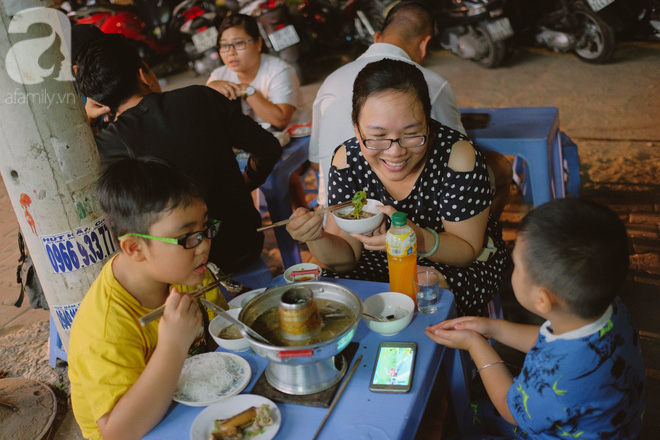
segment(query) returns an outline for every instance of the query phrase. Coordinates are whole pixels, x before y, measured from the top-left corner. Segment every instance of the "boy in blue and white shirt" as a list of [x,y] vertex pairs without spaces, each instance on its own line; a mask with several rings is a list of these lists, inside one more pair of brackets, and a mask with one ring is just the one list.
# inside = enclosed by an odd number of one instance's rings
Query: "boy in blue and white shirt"
[[[629,264],[627,235],[624,226],[615,214],[603,206],[576,199],[557,199],[534,209],[522,221],[513,255],[515,267],[512,277],[512,286],[517,299],[524,308],[547,320],[541,327],[475,317],[464,317],[443,322],[427,328],[426,334],[436,342],[450,347],[468,350],[478,369],[493,406],[499,415],[488,418],[488,404],[472,405],[474,412],[472,419],[485,434],[516,438],[551,439],[635,439],[641,436],[645,397],[645,376],[638,335],[622,302],[617,296],[625,279]],[[493,338],[506,345],[527,353],[520,375],[514,379],[486,338]]]

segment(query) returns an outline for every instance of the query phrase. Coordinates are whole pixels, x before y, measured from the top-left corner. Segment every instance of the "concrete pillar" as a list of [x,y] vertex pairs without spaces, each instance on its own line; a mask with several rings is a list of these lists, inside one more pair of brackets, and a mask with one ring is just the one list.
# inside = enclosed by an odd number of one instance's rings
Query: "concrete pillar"
[[16,0],[0,0],[0,170],[26,243],[30,252],[63,344],[67,347],[71,322],[80,302],[105,262],[115,249],[94,194],[94,186],[100,172],[100,161],[80,96],[76,93],[72,80],[70,58],[70,25],[65,16],[54,9],[40,7],[20,10]]

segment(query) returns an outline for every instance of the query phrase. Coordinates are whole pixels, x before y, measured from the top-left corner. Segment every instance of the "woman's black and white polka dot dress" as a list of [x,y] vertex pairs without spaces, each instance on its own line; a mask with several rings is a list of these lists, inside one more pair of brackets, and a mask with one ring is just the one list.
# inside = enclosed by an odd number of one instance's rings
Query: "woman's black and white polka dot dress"
[[[491,203],[492,198],[489,179],[485,161],[481,153],[476,149],[476,164],[474,170],[467,172],[457,172],[447,167],[452,145],[460,139],[470,140],[460,133],[434,121],[434,131],[438,134],[423,170],[410,193],[404,200],[394,201],[361,153],[358,140],[354,138],[345,143],[348,167],[340,171],[332,166],[329,175],[329,204],[334,205],[351,199],[354,193],[365,188],[369,198],[378,200],[387,205],[391,205],[398,211],[407,213],[409,220],[421,227],[429,227],[441,233],[444,229],[441,220],[456,222],[468,219],[481,212]],[[418,264],[437,268],[445,277],[455,297],[458,315],[480,314],[497,291],[505,269],[506,253],[499,226],[496,221],[489,219],[487,233],[493,240],[499,251],[486,262],[475,261],[467,267],[453,267],[421,258]],[[326,270],[326,276],[389,282],[386,252],[364,250],[354,271],[338,274]]]

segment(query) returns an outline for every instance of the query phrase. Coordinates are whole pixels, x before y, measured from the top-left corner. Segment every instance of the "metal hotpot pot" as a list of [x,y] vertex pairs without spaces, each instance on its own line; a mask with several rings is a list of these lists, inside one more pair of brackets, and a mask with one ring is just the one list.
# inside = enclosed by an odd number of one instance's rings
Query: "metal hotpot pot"
[[244,333],[253,350],[269,362],[265,372],[268,383],[276,389],[284,393],[298,395],[313,394],[327,389],[340,381],[348,364],[339,353],[351,342],[362,313],[362,302],[356,293],[341,285],[325,282],[305,282],[280,286],[268,290],[253,299],[244,306],[239,316],[239,320],[251,327],[259,317],[267,311],[280,306],[283,295],[293,289],[304,287],[311,290],[315,299],[326,299],[335,301],[349,308],[355,316],[332,337],[310,345],[295,345],[295,341],[290,341],[294,346],[273,346],[252,338],[249,334]]

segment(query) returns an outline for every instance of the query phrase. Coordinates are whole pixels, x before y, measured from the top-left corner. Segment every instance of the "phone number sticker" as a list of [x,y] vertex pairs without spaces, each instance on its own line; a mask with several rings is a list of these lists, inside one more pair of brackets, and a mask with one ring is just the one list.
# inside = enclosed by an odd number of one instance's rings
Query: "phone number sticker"
[[46,236],[39,236],[46,251],[54,273],[64,273],[76,271],[105,260],[117,251],[103,217],[96,220],[92,226],[80,228],[74,231]]
[[68,305],[60,306],[54,306],[53,310],[58,319],[63,330],[70,331],[73,320],[81,303],[76,303]]

